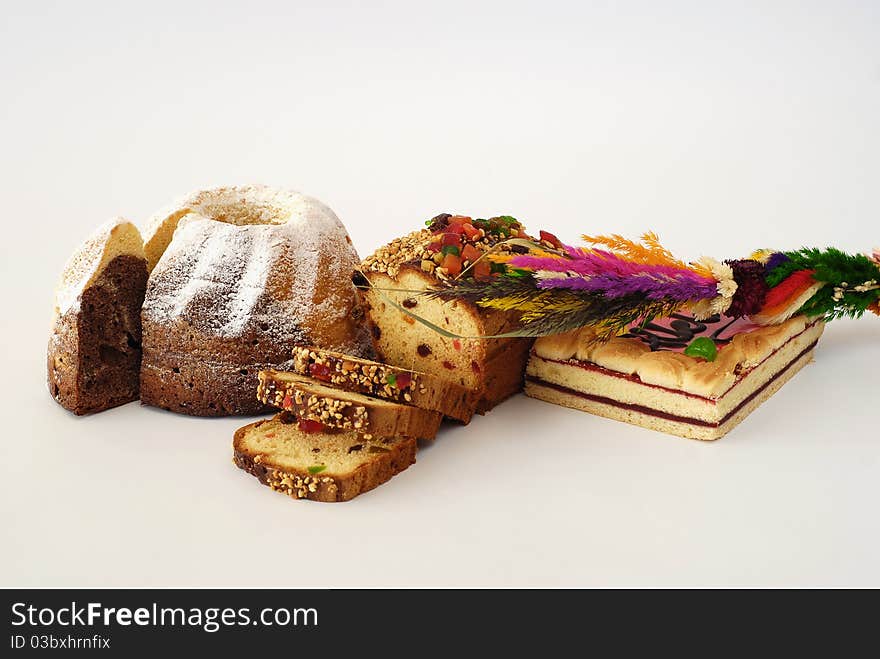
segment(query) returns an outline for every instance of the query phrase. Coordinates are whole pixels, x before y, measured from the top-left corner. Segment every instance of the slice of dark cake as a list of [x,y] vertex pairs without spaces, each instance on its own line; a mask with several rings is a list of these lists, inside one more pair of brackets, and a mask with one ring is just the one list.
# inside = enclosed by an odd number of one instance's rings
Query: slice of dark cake
[[55,316],[48,347],[48,384],[50,392],[59,404],[78,415],[102,411],[137,399],[139,395],[139,376],[141,356],[141,311],[147,282],[147,267],[140,233],[132,223],[118,219],[102,225],[94,235],[82,245],[69,261],[56,292]]

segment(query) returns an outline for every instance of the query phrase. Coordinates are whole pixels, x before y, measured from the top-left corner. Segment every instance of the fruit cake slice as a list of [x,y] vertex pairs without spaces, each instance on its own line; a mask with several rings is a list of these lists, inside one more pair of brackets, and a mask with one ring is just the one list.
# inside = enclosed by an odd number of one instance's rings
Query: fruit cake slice
[[441,413],[354,392],[341,390],[310,378],[293,373],[269,370],[259,372],[258,399],[265,404],[294,413],[298,418],[328,427],[356,431],[373,437],[386,437],[403,436],[425,439],[434,439],[442,419]]
[[[525,338],[475,338],[503,334],[515,328],[519,317],[515,313],[484,309],[464,301],[445,301],[417,296],[414,292],[435,288],[456,277],[490,278],[494,268],[488,259],[478,260],[484,252],[512,237],[526,237],[521,225],[512,217],[501,217],[484,220],[441,214],[433,219],[428,228],[411,233],[382,247],[362,262],[362,270],[368,281],[362,283],[377,351],[382,361],[449,380],[475,392],[473,411],[483,413],[522,389],[524,368],[532,341]],[[449,338],[418,322],[400,307],[456,335],[470,338]],[[506,243],[498,249],[512,249]]]
[[294,347],[292,370],[301,375],[307,375],[345,390],[358,392],[437,412],[465,423],[470,421],[476,402],[474,392],[470,389],[435,375],[415,371],[311,346]]
[[77,251],[68,262],[56,292],[55,310],[47,357],[49,391],[59,404],[78,415],[102,411],[137,399],[139,395],[139,375],[141,360],[141,312],[147,281],[147,267],[141,235],[133,224],[120,218],[103,224]]
[[675,314],[670,318],[631,328],[628,335],[597,344],[588,329],[537,340],[527,368],[526,395],[652,429],[689,438],[711,440],[721,438],[787,382],[812,359],[813,350],[824,329],[823,321],[799,316],[775,326],[756,326],[748,321],[716,317],[701,322],[685,314]]
[[409,438],[370,439],[351,431],[325,432],[310,432],[308,425],[301,425],[293,414],[282,412],[273,418],[252,423],[236,431],[233,442],[234,464],[259,479],[261,483],[293,498],[329,502],[347,501],[386,482],[416,461],[417,440]]

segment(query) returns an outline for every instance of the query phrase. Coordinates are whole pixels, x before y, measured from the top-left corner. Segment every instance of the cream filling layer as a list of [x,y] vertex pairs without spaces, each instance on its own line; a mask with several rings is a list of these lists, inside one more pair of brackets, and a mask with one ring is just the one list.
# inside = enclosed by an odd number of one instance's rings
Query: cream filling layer
[[741,374],[731,388],[717,398],[709,398],[641,382],[637,377],[609,370],[589,362],[555,361],[532,355],[527,366],[527,377],[580,393],[597,396],[625,405],[641,406],[668,415],[714,424],[719,423],[759,389],[764,386],[780,371],[797,359],[800,354],[817,342],[824,328],[824,323],[814,323],[775,350],[759,364]]

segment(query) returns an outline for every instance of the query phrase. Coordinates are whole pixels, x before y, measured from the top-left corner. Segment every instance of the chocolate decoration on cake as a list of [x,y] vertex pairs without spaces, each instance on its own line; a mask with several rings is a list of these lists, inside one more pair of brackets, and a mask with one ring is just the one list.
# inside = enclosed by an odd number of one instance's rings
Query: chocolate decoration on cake
[[670,320],[669,327],[652,322],[632,326],[629,331],[623,338],[638,338],[648,345],[652,351],[667,349],[684,349],[693,339],[706,333],[712,325],[723,323],[720,327],[715,327],[709,336],[716,344],[724,345],[732,340],[733,334],[727,336],[723,335],[737,320],[733,318],[722,318],[716,314],[702,321],[698,321],[691,315],[676,313],[669,315]]

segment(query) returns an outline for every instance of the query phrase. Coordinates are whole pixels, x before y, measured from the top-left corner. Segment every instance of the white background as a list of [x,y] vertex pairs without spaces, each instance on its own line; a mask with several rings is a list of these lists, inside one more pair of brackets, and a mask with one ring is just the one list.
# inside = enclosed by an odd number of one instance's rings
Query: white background
[[362,255],[443,210],[478,215],[509,213],[574,243],[581,233],[657,231],[668,246],[685,258],[743,256],[756,247],[836,246],[860,252],[880,242],[880,6],[874,2],[568,2],[317,3],[214,2],[199,6],[179,1],[167,3],[3,2],[0,24],[0,183],[3,293],[0,466],[0,585],[538,586],[550,585],[880,585],[880,420],[877,403],[880,318],[835,323],[827,329],[814,362],[727,438],[706,444],[658,434],[518,396],[467,427],[448,427],[406,473],[346,505],[289,501],[231,465],[230,435],[244,420],[186,418],[132,404],[99,415],[77,419],[53,403],[45,388],[45,351],[54,285],[70,252],[101,222],[118,213],[139,222],[178,195],[207,185],[258,182],[292,187],[321,198],[342,217]]

